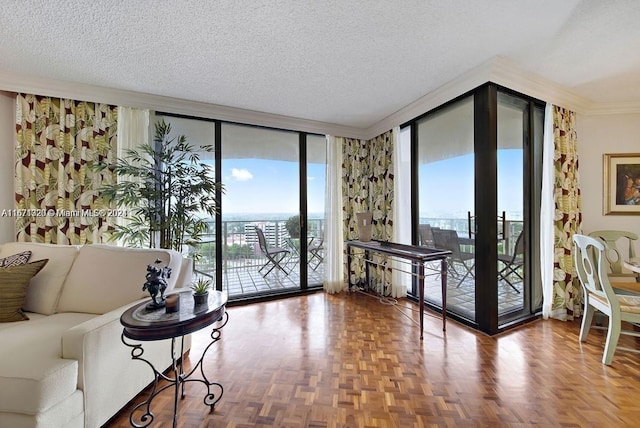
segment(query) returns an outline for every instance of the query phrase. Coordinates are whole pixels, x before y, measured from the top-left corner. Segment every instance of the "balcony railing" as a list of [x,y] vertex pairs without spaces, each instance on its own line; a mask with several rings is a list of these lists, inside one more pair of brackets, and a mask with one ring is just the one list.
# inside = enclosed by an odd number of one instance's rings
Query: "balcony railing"
[[[286,219],[254,219],[222,221],[222,239],[216,240],[215,223],[212,219],[199,247],[190,249],[190,253],[194,255],[196,274],[214,278],[216,269],[216,244],[222,245],[222,254],[223,290],[227,291],[230,299],[239,298],[249,295],[291,288],[298,288],[300,284],[299,252],[285,227]],[[259,247],[255,226],[264,230],[268,247],[287,247],[291,252],[283,263],[288,272],[284,275],[276,270],[264,276],[258,272],[266,260]],[[308,219],[308,239],[321,240],[324,227],[324,219]],[[324,266],[314,264],[313,268],[308,268],[309,283],[322,283],[322,274]]]
[[[223,280],[222,289],[227,291],[231,300],[249,295],[273,292],[277,292],[283,289],[294,289],[300,287],[300,273],[299,256],[285,227],[286,219],[255,219],[253,220],[227,220],[222,222],[222,239],[218,241],[222,246],[222,266]],[[254,228],[259,227],[263,229],[269,246],[290,248],[291,253],[284,263],[288,271],[287,276],[276,270],[265,276],[257,272],[266,260],[259,248]],[[196,274],[215,278],[216,266],[216,244],[215,225],[212,219],[199,247],[193,249],[189,252],[198,254],[195,262]],[[420,223],[442,228],[456,230],[461,237],[468,236],[468,219],[421,218]],[[504,253],[510,253],[518,235],[522,229],[522,221],[507,221],[506,226],[506,238],[499,242],[499,250]],[[308,219],[308,239],[323,240],[324,219]],[[324,264],[320,262],[319,266],[307,267],[308,284],[321,284],[323,280]]]

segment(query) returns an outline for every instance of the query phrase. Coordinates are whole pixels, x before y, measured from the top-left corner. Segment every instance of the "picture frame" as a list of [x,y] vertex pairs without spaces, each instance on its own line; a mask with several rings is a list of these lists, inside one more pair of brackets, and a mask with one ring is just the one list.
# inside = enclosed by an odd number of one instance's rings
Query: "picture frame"
[[604,154],[603,159],[603,201],[604,215],[640,215],[640,153],[622,153],[620,154]]

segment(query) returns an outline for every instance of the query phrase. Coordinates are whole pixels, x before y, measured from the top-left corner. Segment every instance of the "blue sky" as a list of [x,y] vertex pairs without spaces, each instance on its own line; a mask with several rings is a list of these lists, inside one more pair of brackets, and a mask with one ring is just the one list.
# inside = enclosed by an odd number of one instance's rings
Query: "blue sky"
[[[299,178],[298,163],[294,162],[256,159],[223,159],[222,166],[223,183],[226,191],[223,197],[223,208],[226,213],[297,213],[299,209]],[[308,213],[322,213],[324,204],[325,172],[325,164],[308,164],[307,184],[308,188]]]
[[[223,159],[222,166],[223,183],[226,189],[223,199],[223,208],[225,214],[297,213],[299,209],[298,194],[298,163],[294,162],[257,159]],[[473,188],[474,178],[473,155],[466,155],[420,166],[420,216],[439,217],[448,217],[453,215],[466,218],[466,212],[473,209]],[[511,219],[522,213],[522,173],[523,167],[522,150],[500,150],[498,154],[499,211],[506,210]],[[325,164],[308,164],[307,184],[308,188],[308,213],[324,213]]]
[[[474,212],[474,154],[470,154],[421,165],[419,169],[419,186],[421,195],[419,205],[420,216],[426,217],[466,218],[467,211]],[[523,155],[521,149],[498,150],[498,211],[506,210],[508,218],[515,218],[522,213],[523,195],[522,187]]]

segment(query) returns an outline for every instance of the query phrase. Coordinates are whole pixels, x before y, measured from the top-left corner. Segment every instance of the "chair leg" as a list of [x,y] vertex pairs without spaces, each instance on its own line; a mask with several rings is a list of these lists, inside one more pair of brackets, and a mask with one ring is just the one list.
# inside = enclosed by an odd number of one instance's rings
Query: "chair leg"
[[260,268],[259,271],[260,273],[267,265],[271,264],[272,265],[270,269],[265,273],[264,272],[263,276],[267,276],[273,269],[277,268],[281,270],[286,274],[288,275],[288,273],[280,264],[280,263],[284,258],[287,254],[284,254],[279,257],[277,256],[273,257],[269,256],[268,259],[267,263]]
[[621,321],[618,316],[613,315],[609,317],[609,324],[606,341],[602,362],[606,365],[611,365],[613,356],[615,352],[619,338],[621,330]]
[[[316,251],[311,251],[310,254],[311,255],[308,261],[309,266],[311,266],[314,271],[316,270],[323,261],[323,257]],[[314,266],[313,267],[312,262],[316,259],[318,259]]]
[[593,306],[589,305],[588,302],[585,302],[585,311],[583,315],[582,323],[580,333],[579,340],[582,342],[586,342],[591,326],[595,310]]
[[475,266],[475,263],[470,267],[463,262],[460,262],[464,267],[466,271],[466,272],[462,278],[461,278],[456,287],[457,289],[469,275],[473,276],[473,270]]
[[508,265],[498,272],[499,279],[503,279],[511,288],[519,294],[520,294],[520,292],[508,278],[509,275],[514,274],[521,280],[523,280],[522,276],[518,273],[516,269],[515,269],[509,265]]
[[519,291],[510,280],[506,277],[502,277],[507,284],[515,291],[519,294],[520,294],[520,289]]
[[278,268],[279,269],[287,275],[288,275],[288,273],[280,263],[286,256],[286,254],[283,254],[279,257],[274,257],[274,267],[271,269],[276,268]]

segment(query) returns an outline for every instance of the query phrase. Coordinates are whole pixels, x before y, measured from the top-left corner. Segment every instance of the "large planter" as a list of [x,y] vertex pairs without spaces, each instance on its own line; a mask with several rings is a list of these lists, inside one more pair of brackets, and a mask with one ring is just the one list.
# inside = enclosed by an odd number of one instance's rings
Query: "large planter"
[[367,242],[371,240],[372,230],[372,212],[363,212],[361,213],[356,213],[357,220],[358,226],[358,233],[360,241]]

